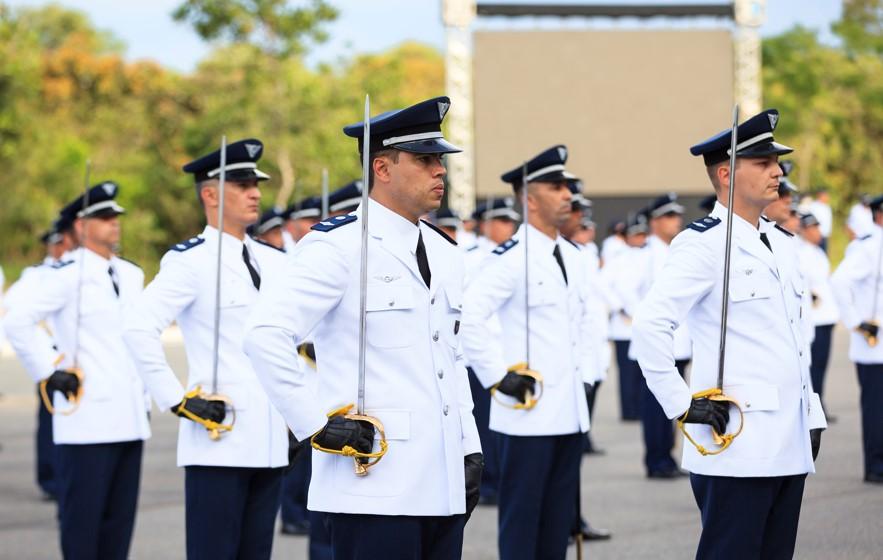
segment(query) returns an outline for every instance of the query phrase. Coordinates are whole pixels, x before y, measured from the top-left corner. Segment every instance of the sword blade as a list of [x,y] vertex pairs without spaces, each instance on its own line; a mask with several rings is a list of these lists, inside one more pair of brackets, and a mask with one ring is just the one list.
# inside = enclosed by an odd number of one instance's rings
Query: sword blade
[[737,140],[737,130],[739,114],[738,103],[733,110],[733,121],[731,133],[730,150],[728,195],[724,269],[721,318],[717,388],[722,390],[725,365],[725,357],[728,314],[728,293],[730,277],[730,266],[732,246],[732,237],[734,206],[733,202],[735,183]]
[[361,219],[362,224],[361,231],[360,289],[359,355],[358,370],[358,387],[357,412],[362,416],[365,412],[365,389],[366,367],[367,333],[367,298],[368,246],[369,182],[370,148],[370,100],[367,94],[365,98],[362,164],[362,174]]
[[523,189],[522,193],[523,221],[524,226],[523,230],[524,254],[524,295],[525,317],[525,349],[527,369],[530,369],[530,330],[529,293],[529,259],[528,242],[529,234],[528,230],[529,224],[528,197],[527,170],[527,162],[524,162],[522,168],[522,183]]
[[218,213],[218,240],[216,270],[215,300],[213,334],[212,395],[217,394],[218,382],[219,354],[220,319],[221,293],[222,248],[224,221],[224,205],[226,170],[226,150],[227,142],[225,134],[221,141],[220,164],[220,173],[218,191],[219,200]]
[[[86,234],[85,216],[81,218],[81,226],[82,236],[77,242],[83,250],[78,267],[77,293],[76,308],[75,337],[73,349],[73,367],[78,368],[79,346],[79,336],[81,317],[81,309],[82,289],[84,269],[84,257]],[[84,190],[82,212],[89,206],[89,187],[91,171],[91,160],[87,158],[86,163],[84,179]]]

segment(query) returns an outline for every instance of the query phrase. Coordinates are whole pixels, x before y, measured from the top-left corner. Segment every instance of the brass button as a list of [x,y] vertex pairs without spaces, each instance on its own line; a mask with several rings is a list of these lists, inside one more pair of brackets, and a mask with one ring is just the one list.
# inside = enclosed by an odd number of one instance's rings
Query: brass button
[[441,369],[437,371],[437,375],[439,379],[442,379],[444,377],[444,373]]
[[437,342],[439,338],[439,334],[438,331],[435,331],[432,336],[432,340],[436,342]]
[[445,405],[443,409],[443,413],[446,417],[448,415],[449,411],[449,406],[447,405]]

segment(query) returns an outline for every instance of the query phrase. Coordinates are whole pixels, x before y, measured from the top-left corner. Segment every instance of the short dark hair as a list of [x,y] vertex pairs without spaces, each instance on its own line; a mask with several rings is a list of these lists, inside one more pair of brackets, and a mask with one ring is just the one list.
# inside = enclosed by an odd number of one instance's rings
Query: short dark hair
[[706,167],[706,170],[709,178],[716,193],[720,192],[721,185],[718,179],[718,169],[724,165],[724,164],[729,165],[729,160],[719,162],[715,163]]
[[378,150],[369,154],[369,181],[368,188],[370,192],[374,185],[373,161],[381,157],[387,157],[394,163],[398,163],[400,151],[393,148],[388,148],[386,149]]

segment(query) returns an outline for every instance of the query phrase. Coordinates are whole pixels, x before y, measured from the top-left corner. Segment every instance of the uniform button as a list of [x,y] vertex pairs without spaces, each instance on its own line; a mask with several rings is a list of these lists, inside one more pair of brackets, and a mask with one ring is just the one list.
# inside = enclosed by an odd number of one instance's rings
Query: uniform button
[[755,295],[755,292],[751,292],[750,295],[752,297],[756,296]]
[[390,300],[392,301],[389,301],[388,305],[391,307],[393,307],[395,303],[394,300]]
[[432,297],[430,301],[431,305],[434,305],[435,299],[435,297]]
[[442,379],[444,377],[444,373],[441,369],[437,371],[437,375],[439,379]]
[[439,338],[439,334],[438,331],[435,331],[432,336],[432,340],[435,342],[437,342]]
[[443,413],[446,417],[448,415],[449,411],[449,406],[447,405],[445,405],[443,409]]
[[799,351],[799,356],[801,356],[802,358],[803,352],[801,351]]

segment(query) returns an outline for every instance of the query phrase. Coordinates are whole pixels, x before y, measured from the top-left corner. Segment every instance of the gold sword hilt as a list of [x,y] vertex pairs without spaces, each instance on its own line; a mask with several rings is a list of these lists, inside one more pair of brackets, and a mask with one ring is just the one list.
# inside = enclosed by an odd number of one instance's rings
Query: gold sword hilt
[[678,427],[683,433],[685,437],[697,450],[702,456],[715,455],[720,454],[728,448],[732,443],[734,439],[740,435],[744,426],[744,414],[741,406],[736,400],[731,397],[724,395],[722,390],[718,388],[698,392],[692,395],[693,399],[705,398],[710,400],[728,402],[739,410],[740,420],[738,430],[730,433],[718,434],[712,427],[712,439],[714,444],[718,446],[716,449],[708,449],[697,442],[693,438],[686,429],[683,419],[686,414],[677,420]]
[[530,369],[526,362],[520,362],[507,369],[507,373],[511,372],[531,378],[535,380],[539,390],[536,394],[530,391],[525,392],[524,402],[517,402],[514,404],[504,401],[497,396],[499,383],[490,388],[490,392],[493,399],[499,404],[507,408],[518,410],[529,410],[535,407],[544,393],[544,383],[543,376],[537,371]]

